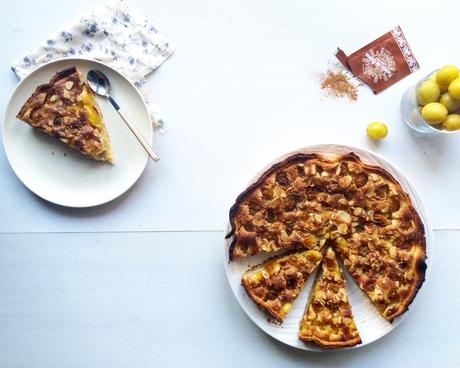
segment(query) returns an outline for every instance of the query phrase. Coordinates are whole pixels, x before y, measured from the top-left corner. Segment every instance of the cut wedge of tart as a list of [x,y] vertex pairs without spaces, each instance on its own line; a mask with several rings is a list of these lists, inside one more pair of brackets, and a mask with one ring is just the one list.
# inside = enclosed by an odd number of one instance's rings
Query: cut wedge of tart
[[16,117],[34,128],[54,137],[85,155],[93,159],[112,162],[112,157],[109,138],[100,109],[91,90],[86,81],[75,66],[59,72],[51,78],[49,83],[38,86],[33,94],[25,103]]
[[309,276],[313,273],[320,263],[322,259],[321,252],[314,250],[302,251],[272,258],[260,265],[259,264],[243,274],[242,280],[242,284],[247,294],[261,310],[266,312],[281,323],[292,306],[292,303],[296,298],[302,289]]
[[317,275],[309,300],[302,319],[300,323],[299,334],[299,339],[305,342],[312,342],[324,348],[329,348],[350,347],[361,343],[361,339],[354,321],[345,286],[345,281],[338,265],[334,251],[328,247],[324,256],[321,271]]
[[[426,257],[423,241],[417,234],[421,225],[413,220],[402,221],[395,216],[383,229],[371,224],[366,225],[362,231],[356,232],[348,239],[338,238],[335,248],[342,259],[345,267],[361,289],[368,297],[383,317],[390,322],[405,312],[414,299],[425,278],[426,265],[425,261]],[[399,236],[391,235],[398,232]]]

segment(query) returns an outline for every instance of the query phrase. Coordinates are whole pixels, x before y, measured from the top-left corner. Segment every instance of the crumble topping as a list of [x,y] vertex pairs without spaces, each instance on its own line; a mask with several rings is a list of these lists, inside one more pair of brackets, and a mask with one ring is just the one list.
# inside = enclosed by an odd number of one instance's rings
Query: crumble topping
[[242,278],[242,283],[247,293],[256,303],[262,309],[266,311],[281,322],[292,306],[292,303],[299,293],[309,276],[317,267],[322,260],[322,256],[320,252],[313,250],[309,250],[303,252],[291,254],[273,258],[260,265],[246,272]]
[[384,318],[391,321],[406,310],[424,279],[426,264],[424,229],[419,217],[408,197],[397,181],[381,168],[365,165],[353,153],[332,160],[313,154],[308,155],[300,154],[287,159],[266,172],[260,180],[239,196],[230,213],[233,240],[230,249],[230,260],[236,260],[249,256],[285,249],[305,249],[320,250],[327,244],[333,247],[342,258],[347,269],[375,305]]

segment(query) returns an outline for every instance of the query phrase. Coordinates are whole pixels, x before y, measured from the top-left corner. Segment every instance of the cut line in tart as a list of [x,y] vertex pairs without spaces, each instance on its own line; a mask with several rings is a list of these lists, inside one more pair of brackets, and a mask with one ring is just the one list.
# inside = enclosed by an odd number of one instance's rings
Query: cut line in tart
[[322,260],[322,256],[320,252],[315,250],[308,250],[302,252],[289,254],[272,258],[260,265],[255,266],[243,274],[241,282],[247,294],[261,310],[266,312],[281,323],[292,306],[293,301],[295,300],[304,286],[307,279],[316,269]]
[[330,246],[325,253],[323,260],[321,269],[317,274],[305,311],[299,326],[299,339],[305,342],[312,342],[324,348],[329,348],[350,347],[361,343],[361,339],[353,318],[351,306],[349,302],[344,280],[334,252]]
[[50,79],[49,83],[38,86],[32,96],[27,100],[18,113],[17,118],[27,123],[34,128],[56,138],[87,156],[94,159],[112,163],[112,156],[109,137],[103,120],[102,114],[92,91],[84,78],[77,68],[73,66],[59,72]]
[[280,250],[296,251],[309,249],[318,250],[330,245],[342,259],[345,267],[384,318],[391,322],[407,310],[424,281],[426,269],[426,251],[424,226],[409,197],[395,178],[383,168],[363,163],[357,155],[351,152],[343,155],[308,153],[295,154],[271,166],[254,183],[238,196],[230,211],[230,231],[226,238],[231,238],[229,250],[230,262],[261,254],[267,254]]

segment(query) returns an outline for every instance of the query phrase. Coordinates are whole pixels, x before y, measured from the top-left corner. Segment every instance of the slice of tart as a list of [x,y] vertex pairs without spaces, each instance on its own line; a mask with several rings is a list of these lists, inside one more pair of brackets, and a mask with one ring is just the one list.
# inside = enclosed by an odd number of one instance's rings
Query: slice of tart
[[345,286],[345,281],[338,265],[334,251],[329,247],[324,256],[321,272],[318,273],[310,296],[309,301],[300,324],[299,335],[299,339],[305,342],[312,342],[324,348],[334,348],[354,346],[361,343],[361,339],[354,321]]
[[242,280],[242,284],[247,294],[261,310],[266,312],[281,323],[292,306],[292,303],[296,298],[302,289],[309,276],[313,273],[320,263],[322,259],[321,252],[314,250],[309,250],[297,253],[292,253],[278,257],[272,258],[260,265],[256,266],[244,273]]
[[368,297],[383,317],[390,322],[405,312],[415,297],[425,278],[426,265],[425,261],[426,257],[423,241],[418,234],[420,225],[414,221],[400,221],[397,213],[384,228],[373,224],[365,225],[363,230],[355,233],[347,239],[339,238],[334,246],[337,252],[342,259],[345,267],[361,289]]
[[112,157],[109,138],[100,109],[91,90],[86,81],[75,66],[59,72],[51,78],[49,83],[38,86],[33,94],[25,103],[16,117],[37,129],[56,138],[85,155],[93,159],[112,162]]

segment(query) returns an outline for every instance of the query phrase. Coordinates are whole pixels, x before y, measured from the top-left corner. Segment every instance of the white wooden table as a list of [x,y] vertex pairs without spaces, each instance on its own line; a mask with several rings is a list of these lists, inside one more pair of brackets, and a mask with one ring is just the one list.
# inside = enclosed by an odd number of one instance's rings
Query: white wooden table
[[[0,367],[106,367],[197,366],[201,367],[254,366],[369,366],[459,366],[460,322],[452,317],[460,309],[460,281],[456,275],[460,253],[460,174],[460,135],[425,139],[414,136],[399,119],[399,102],[404,89],[444,63],[460,63],[455,41],[458,7],[454,0],[436,4],[428,1],[379,3],[330,1],[231,1],[129,0],[130,4],[154,18],[174,43],[178,52],[149,78],[149,84],[166,116],[166,130],[156,136],[155,148],[162,158],[159,164],[149,164],[141,180],[127,194],[111,203],[94,209],[76,210],[58,207],[42,201],[26,189],[14,175],[1,149],[0,167]],[[305,353],[285,347],[264,334],[242,313],[226,282],[221,260],[223,233],[230,204],[252,175],[269,161],[286,152],[309,144],[333,142],[364,147],[379,153],[401,168],[413,180],[429,211],[435,232],[435,258],[431,274],[415,310],[394,332],[374,344],[358,350],[328,354]],[[421,70],[377,96],[362,87],[356,103],[322,98],[315,75],[326,70],[329,59],[338,45],[350,53],[400,23],[421,65]],[[13,60],[70,20],[105,2],[85,0],[79,2],[8,0],[2,2],[0,25],[2,56],[0,60],[0,114],[4,112],[8,97],[16,82],[9,68]],[[376,145],[366,139],[365,126],[372,120],[384,120],[390,127],[389,137]]]

